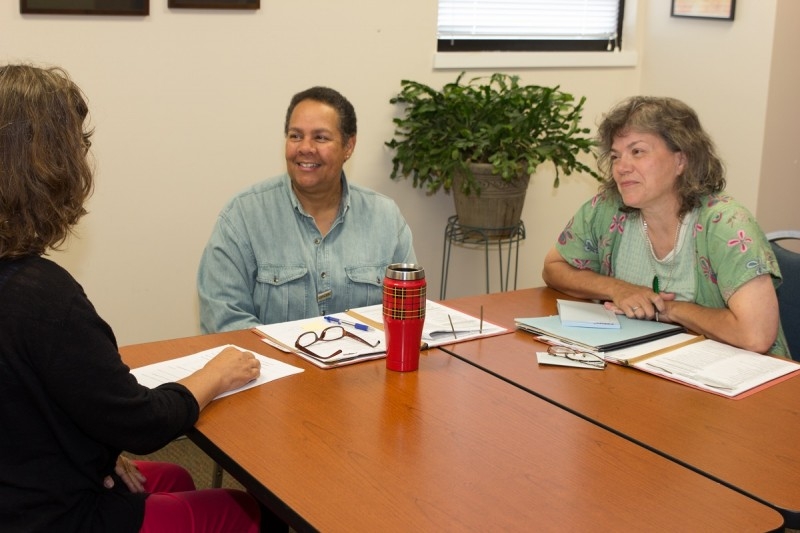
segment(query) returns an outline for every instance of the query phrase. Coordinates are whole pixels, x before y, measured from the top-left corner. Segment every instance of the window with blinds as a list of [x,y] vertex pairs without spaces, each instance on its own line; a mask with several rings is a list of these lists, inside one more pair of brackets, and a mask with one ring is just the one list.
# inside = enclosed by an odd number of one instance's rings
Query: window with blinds
[[624,0],[438,0],[438,51],[612,51],[621,47],[622,22],[624,11]]

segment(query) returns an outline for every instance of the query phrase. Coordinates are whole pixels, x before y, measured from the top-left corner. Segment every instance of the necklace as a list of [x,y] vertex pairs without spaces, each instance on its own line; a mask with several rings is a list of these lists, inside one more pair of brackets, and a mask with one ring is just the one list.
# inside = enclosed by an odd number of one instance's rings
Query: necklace
[[672,256],[669,262],[669,270],[667,278],[662,289],[656,268],[656,257],[654,249],[648,233],[648,225],[644,217],[640,215],[643,233],[648,245],[650,252],[648,256],[652,270],[654,275],[652,285],[653,292],[657,294],[662,290],[665,290],[671,281],[675,263],[677,262],[678,244],[680,233],[683,223],[679,217],[672,252]]

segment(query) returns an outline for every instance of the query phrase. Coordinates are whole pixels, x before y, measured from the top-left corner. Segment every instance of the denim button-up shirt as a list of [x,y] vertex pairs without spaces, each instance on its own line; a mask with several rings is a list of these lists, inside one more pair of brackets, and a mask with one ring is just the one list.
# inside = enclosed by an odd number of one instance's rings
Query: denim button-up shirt
[[257,184],[233,198],[220,214],[201,258],[198,276],[201,326],[204,333],[250,328],[257,325],[288,321],[344,311],[351,308],[376,304],[382,302],[382,284],[386,267],[391,263],[416,261],[411,232],[394,201],[383,195],[355,185],[350,185],[342,173],[342,199],[338,215],[327,235],[323,236],[310,215],[305,212],[292,189],[289,176],[285,174]]

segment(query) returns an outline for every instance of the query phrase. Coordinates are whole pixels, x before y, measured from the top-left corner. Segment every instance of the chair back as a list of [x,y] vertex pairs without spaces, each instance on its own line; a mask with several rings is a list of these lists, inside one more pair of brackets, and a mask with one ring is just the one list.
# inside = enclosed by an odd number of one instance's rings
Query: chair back
[[767,237],[771,244],[783,276],[783,281],[777,290],[781,321],[793,359],[800,361],[800,253],[788,249],[781,246],[778,241],[786,239],[794,239],[800,242],[800,229],[767,233]]

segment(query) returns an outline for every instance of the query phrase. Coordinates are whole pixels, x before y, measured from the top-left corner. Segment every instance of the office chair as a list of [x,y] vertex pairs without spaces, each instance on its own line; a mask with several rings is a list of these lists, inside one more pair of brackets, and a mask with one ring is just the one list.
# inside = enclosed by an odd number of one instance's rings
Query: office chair
[[783,281],[777,290],[781,321],[793,359],[800,361],[800,253],[781,247],[778,241],[788,239],[793,239],[800,243],[800,230],[786,230],[782,231],[771,232],[766,235],[771,244],[783,276]]

